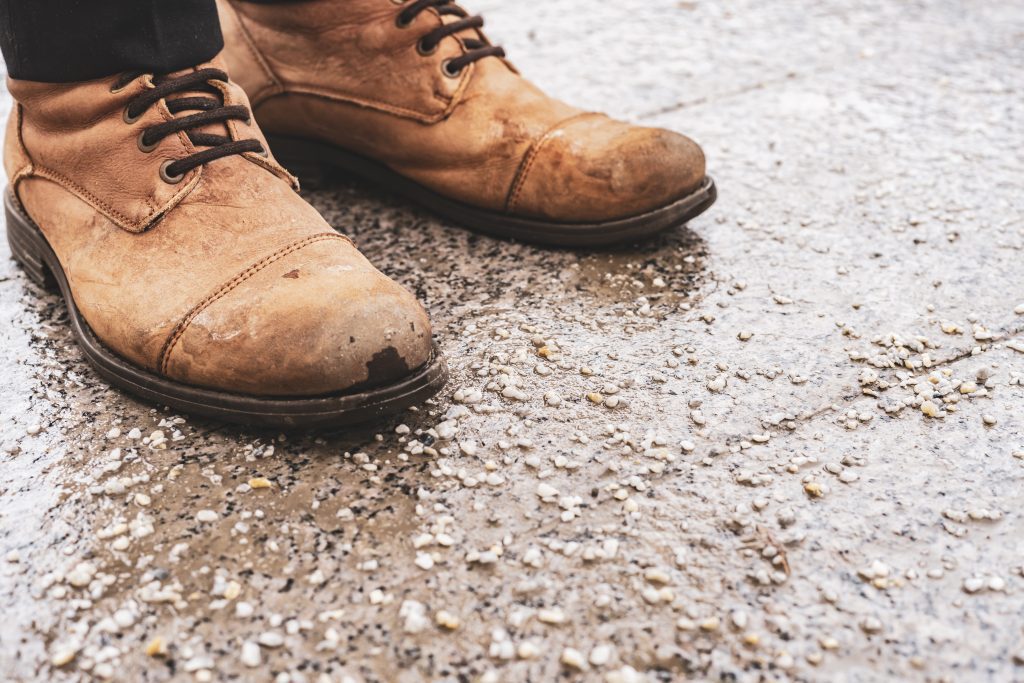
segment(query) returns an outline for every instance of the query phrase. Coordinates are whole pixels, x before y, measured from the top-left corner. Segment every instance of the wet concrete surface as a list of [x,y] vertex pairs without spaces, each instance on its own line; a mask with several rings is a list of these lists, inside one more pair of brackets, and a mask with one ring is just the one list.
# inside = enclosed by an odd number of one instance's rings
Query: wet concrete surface
[[710,2],[584,3],[579,0],[515,3],[476,4],[521,70],[564,100],[688,133],[704,145],[721,194],[717,206],[688,226],[621,251],[581,254],[540,249],[472,235],[370,189],[341,182],[308,197],[381,268],[417,293],[429,308],[454,377],[439,398],[392,421],[342,433],[263,434],[181,416],[137,402],[100,382],[72,343],[61,300],[35,288],[7,258],[1,259],[0,430],[0,670],[7,680],[580,681],[1024,681],[1024,97],[1024,7],[1019,3],[930,1],[800,3]]

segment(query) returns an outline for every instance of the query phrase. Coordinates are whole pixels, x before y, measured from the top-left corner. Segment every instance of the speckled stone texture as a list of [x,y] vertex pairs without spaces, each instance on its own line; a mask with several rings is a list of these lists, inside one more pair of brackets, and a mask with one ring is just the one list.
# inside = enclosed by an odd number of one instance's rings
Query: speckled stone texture
[[704,145],[721,194],[717,206],[689,226],[614,253],[551,251],[474,236],[378,192],[340,180],[308,197],[382,269],[415,291],[430,309],[454,379],[436,401],[390,422],[344,433],[270,435],[189,419],[138,403],[98,381],[72,343],[62,302],[32,286],[11,261],[0,258],[0,441],[0,671],[12,681],[576,681],[1024,681],[1024,170],[1024,6],[1014,2],[778,2],[483,0],[472,5],[523,72],[566,101],[687,133]]

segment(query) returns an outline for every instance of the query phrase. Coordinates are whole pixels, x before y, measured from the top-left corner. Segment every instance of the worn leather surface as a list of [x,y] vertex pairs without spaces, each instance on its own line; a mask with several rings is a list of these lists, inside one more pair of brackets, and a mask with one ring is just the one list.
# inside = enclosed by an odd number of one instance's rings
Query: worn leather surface
[[[135,140],[143,128],[171,116],[162,102],[152,107],[137,123],[127,124],[121,115],[130,98],[150,81],[142,76],[120,92],[111,92],[112,80],[60,85],[8,80],[16,104],[7,130],[4,161],[16,195],[55,251],[66,273],[76,306],[105,346],[137,365],[181,382],[233,392],[269,396],[311,396],[392,381],[428,361],[431,347],[429,319],[413,296],[374,268],[345,237],[335,232],[293,189],[290,176],[271,158],[252,153],[218,159],[197,168],[176,184],[168,184],[159,177],[160,162],[185,156],[193,149],[185,134],[167,137],[150,153],[141,152]],[[263,138],[256,125],[239,121],[230,124],[232,138]],[[238,86],[216,82],[230,104],[248,102]]]
[[429,9],[404,29],[395,22],[403,6],[390,0],[308,0],[300,3],[264,4],[217,0],[226,44],[222,55],[253,102],[255,115],[266,132],[315,140],[369,157],[441,194],[481,208],[560,222],[599,222],[646,213],[692,193],[704,179],[704,156],[698,145],[685,136],[665,130],[635,126],[579,110],[545,95],[503,60],[490,56],[465,68],[455,79],[442,73],[443,60],[465,52],[464,38],[484,36],[471,28],[443,40],[433,54],[421,55],[415,43],[439,24],[456,20]]

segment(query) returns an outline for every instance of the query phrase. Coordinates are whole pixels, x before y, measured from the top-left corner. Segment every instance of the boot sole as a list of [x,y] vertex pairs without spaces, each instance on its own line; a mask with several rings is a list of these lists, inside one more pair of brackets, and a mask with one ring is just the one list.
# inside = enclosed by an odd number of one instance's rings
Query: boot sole
[[606,222],[578,223],[553,222],[513,216],[471,206],[448,198],[429,189],[377,162],[333,146],[294,137],[270,136],[268,142],[276,159],[298,177],[304,186],[312,188],[323,186],[329,169],[336,169],[374,184],[420,205],[444,218],[481,233],[543,245],[570,247],[602,247],[650,236],[663,230],[683,224],[707,210],[717,199],[717,191],[713,179],[707,176],[698,189],[688,195],[660,208],[638,215]]
[[309,397],[269,398],[200,388],[161,377],[127,361],[105,347],[94,334],[76,307],[63,268],[43,234],[27,214],[9,188],[5,193],[6,230],[12,255],[34,283],[51,291],[59,291],[67,306],[72,331],[86,358],[100,376],[111,384],[148,401],[168,406],[186,413],[244,425],[279,428],[306,428],[347,426],[381,418],[421,403],[441,390],[448,380],[447,366],[435,342],[428,362],[396,383],[361,391]]

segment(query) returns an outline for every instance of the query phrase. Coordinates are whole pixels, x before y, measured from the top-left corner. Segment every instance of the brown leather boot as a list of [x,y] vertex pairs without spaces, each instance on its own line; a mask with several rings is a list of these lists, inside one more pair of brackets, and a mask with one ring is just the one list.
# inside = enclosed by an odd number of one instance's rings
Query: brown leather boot
[[36,282],[58,286],[68,307],[72,328],[88,359],[109,382],[160,404],[224,420],[278,426],[342,425],[404,408],[436,392],[446,380],[445,364],[432,345],[429,317],[411,294],[372,267],[347,238],[335,232],[295,191],[295,179],[269,155],[263,135],[250,117],[247,98],[216,63],[162,77],[147,75],[65,84],[8,80],[16,105],[8,124],[5,147],[7,231],[12,253]]
[[255,114],[282,163],[302,174],[311,164],[329,163],[405,196],[450,219],[482,232],[549,244],[594,246],[636,238],[682,223],[706,210],[715,200],[714,182],[706,176],[703,152],[690,138],[665,130],[635,126],[566,105],[544,94],[520,75],[479,30],[482,23],[448,0],[317,0],[271,4],[218,0],[225,45],[224,57],[253,104]]

